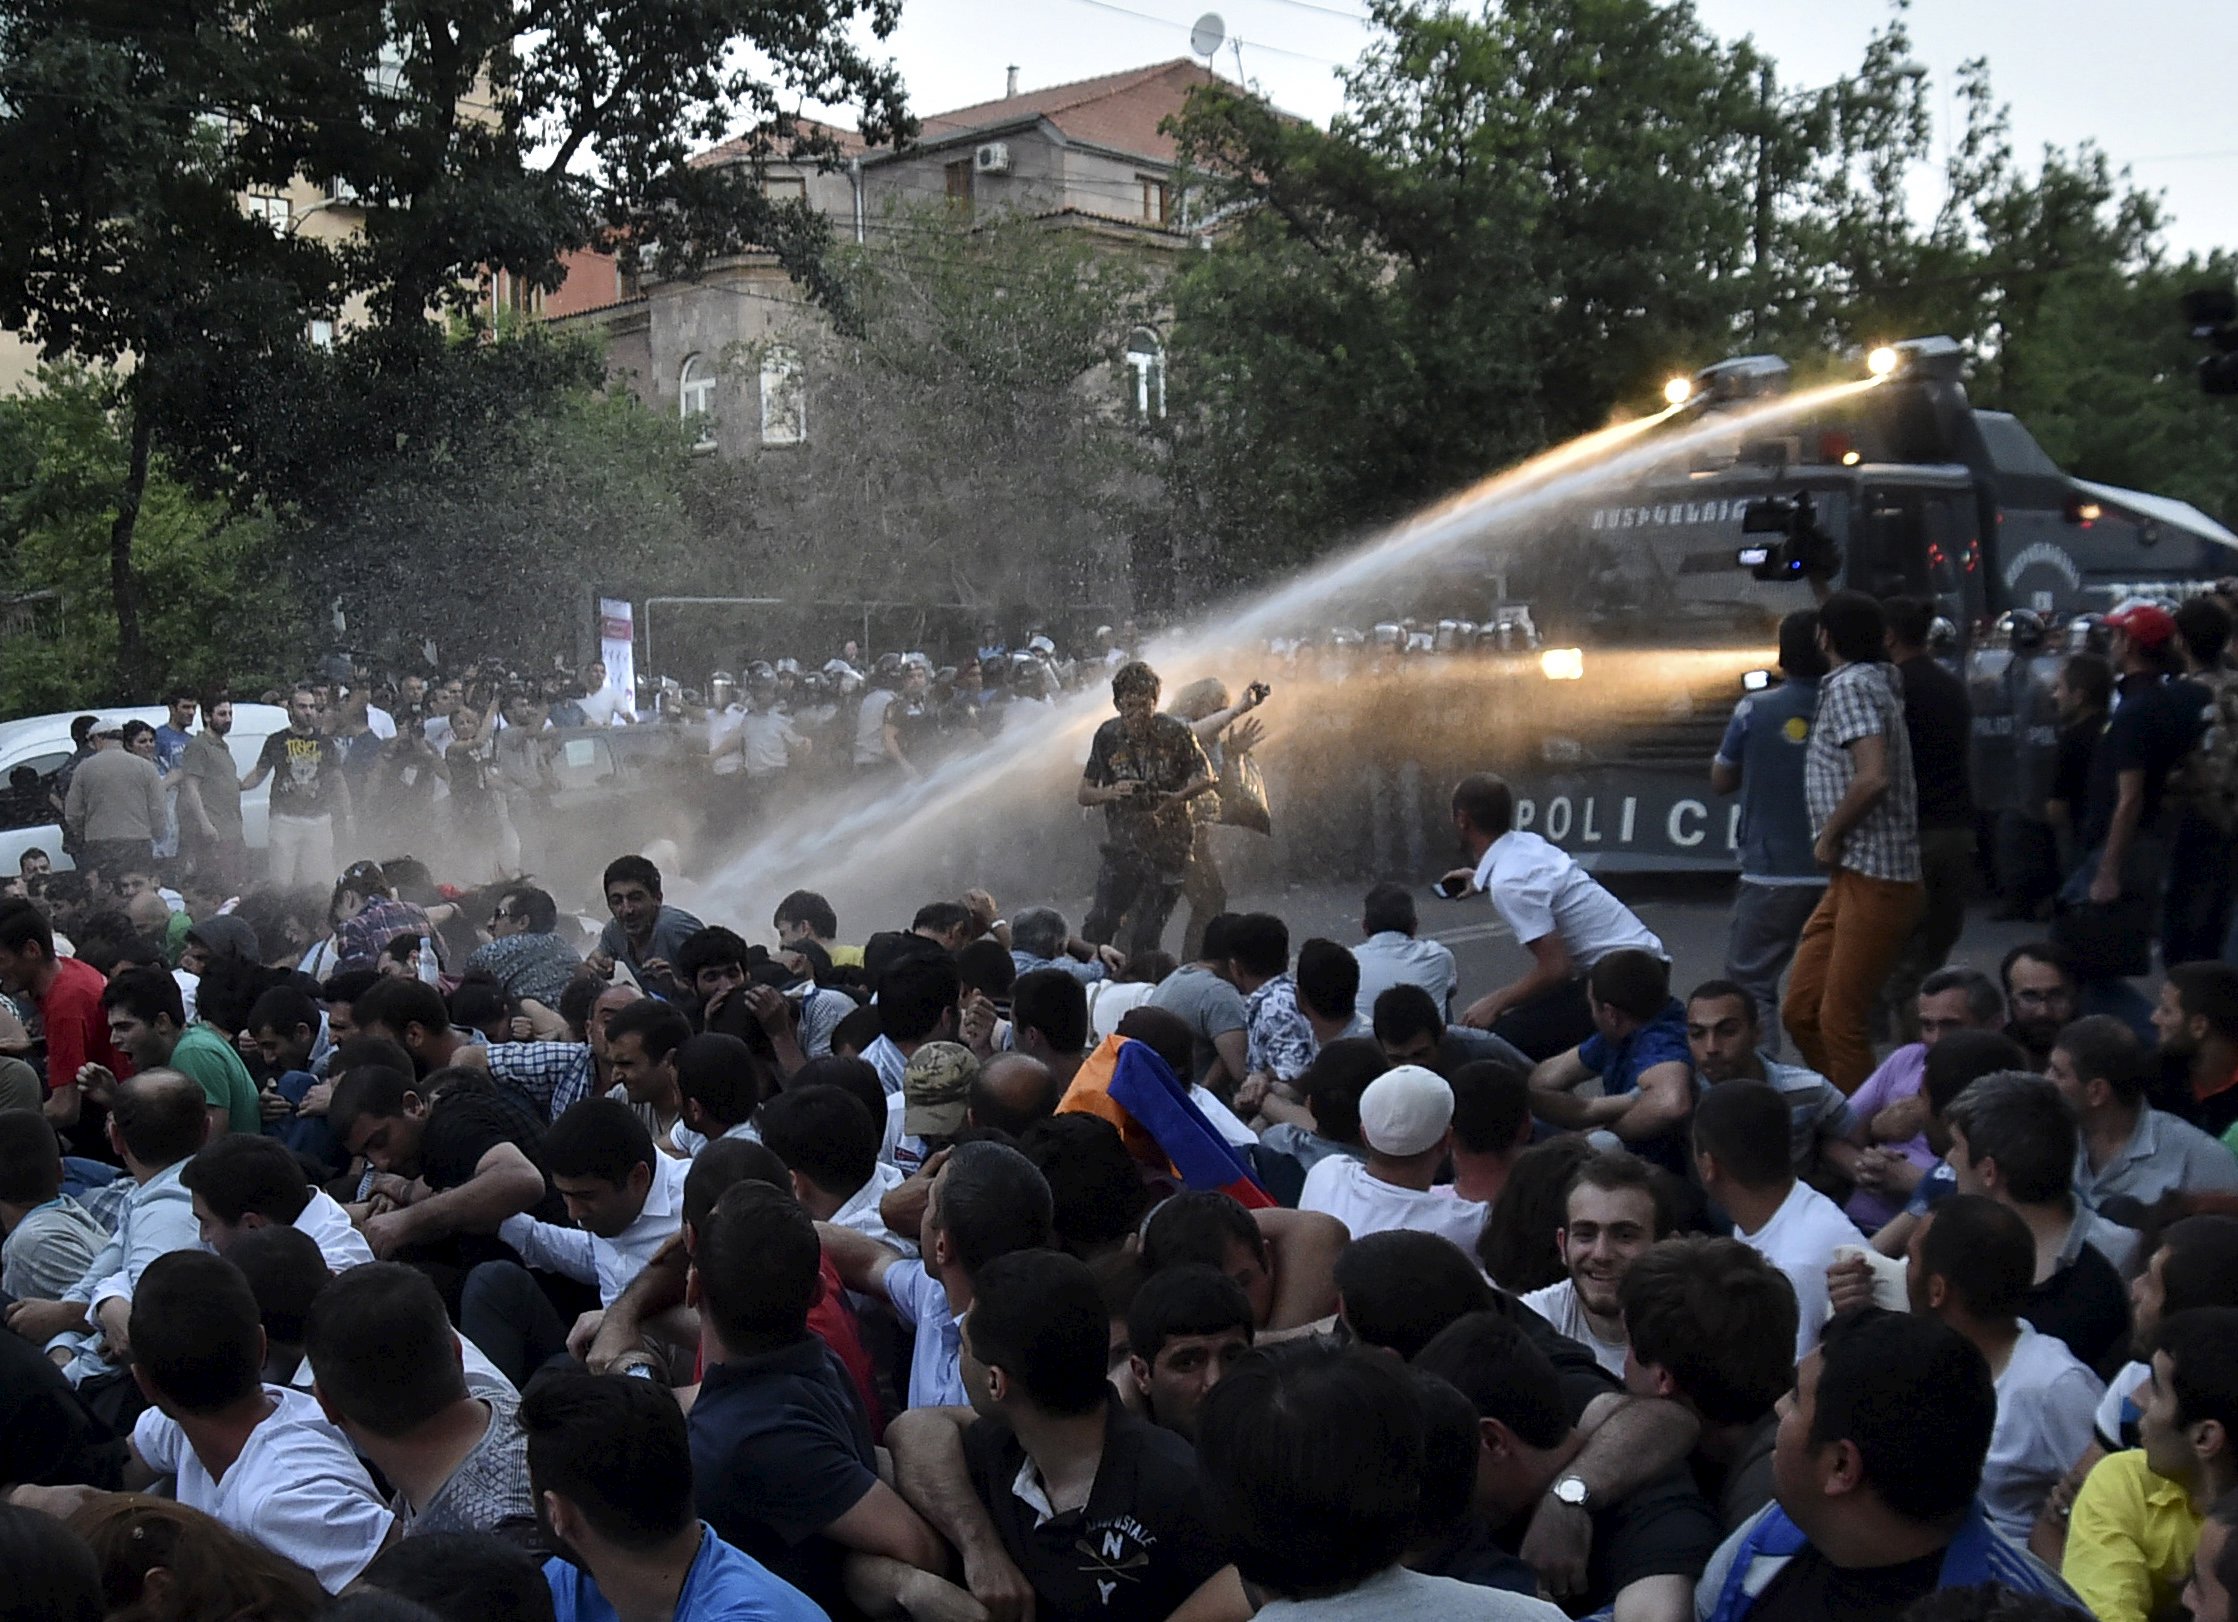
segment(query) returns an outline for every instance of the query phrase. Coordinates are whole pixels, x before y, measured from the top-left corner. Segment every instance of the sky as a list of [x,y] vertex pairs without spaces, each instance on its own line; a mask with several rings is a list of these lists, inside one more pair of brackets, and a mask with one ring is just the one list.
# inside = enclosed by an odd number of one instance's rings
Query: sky
[[[2030,161],[2046,143],[2069,146],[2093,139],[2144,188],[2161,191],[2172,218],[2165,241],[2176,252],[2238,246],[2238,8],[2231,0],[1943,0],[1927,0],[1908,13],[1916,58],[1928,68],[1938,100],[1940,142],[1957,64],[1977,55],[1988,58],[1996,95],[2010,105],[2015,153]],[[883,48],[902,67],[914,109],[937,112],[1001,96],[1006,66],[1017,64],[1023,89],[1047,86],[1189,54],[1191,24],[1208,9],[1218,11],[1229,39],[1215,66],[1230,79],[1240,75],[1285,109],[1324,124],[1341,103],[1336,68],[1355,60],[1370,37],[1363,0],[903,0],[901,25]],[[1854,70],[1867,38],[1889,14],[1885,6],[1853,0],[1696,0],[1704,23],[1725,38],[1752,36],[1790,86],[1821,85]],[[1939,180],[1928,174],[1919,180],[1914,205],[1925,217],[1939,201]]]

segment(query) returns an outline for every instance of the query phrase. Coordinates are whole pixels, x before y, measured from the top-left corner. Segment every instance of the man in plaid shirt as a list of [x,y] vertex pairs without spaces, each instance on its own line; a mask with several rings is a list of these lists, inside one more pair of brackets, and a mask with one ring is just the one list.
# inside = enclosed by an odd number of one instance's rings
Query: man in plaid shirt
[[1805,761],[1805,796],[1814,834],[1814,856],[1830,873],[1829,888],[1807,922],[1797,948],[1781,1013],[1806,1062],[1847,1094],[1856,1092],[1874,1068],[1868,1023],[1875,998],[1924,907],[1914,771],[1898,676],[1884,658],[1885,620],[1878,601],[1859,591],[1833,593],[1820,609],[1818,639],[1832,669],[1823,682]]

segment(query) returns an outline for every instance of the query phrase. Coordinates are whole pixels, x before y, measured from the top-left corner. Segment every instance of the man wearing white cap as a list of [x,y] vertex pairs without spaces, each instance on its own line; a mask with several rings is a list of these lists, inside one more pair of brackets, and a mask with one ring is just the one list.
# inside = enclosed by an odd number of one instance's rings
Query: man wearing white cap
[[1361,1136],[1369,1152],[1364,1164],[1347,1156],[1330,1156],[1315,1165],[1306,1177],[1298,1208],[1334,1216],[1345,1223],[1353,1239],[1392,1229],[1414,1229],[1447,1237],[1471,1255],[1489,1210],[1485,1204],[1460,1198],[1451,1185],[1433,1186],[1433,1180],[1449,1152],[1454,1101],[1450,1085],[1431,1070],[1412,1064],[1394,1067],[1370,1083],[1358,1102]]

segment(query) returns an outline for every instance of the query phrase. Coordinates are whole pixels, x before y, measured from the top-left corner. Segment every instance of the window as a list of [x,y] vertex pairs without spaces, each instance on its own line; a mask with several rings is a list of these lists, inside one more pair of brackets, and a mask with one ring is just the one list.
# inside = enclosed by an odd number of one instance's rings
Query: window
[[695,448],[703,449],[712,448],[715,443],[715,394],[717,379],[713,366],[702,356],[693,353],[682,362],[679,380],[679,400],[680,416],[685,422],[696,426]]
[[1142,216],[1147,222],[1160,225],[1166,224],[1169,218],[1170,198],[1168,183],[1159,177],[1138,174],[1137,178],[1140,187]]
[[772,204],[781,205],[806,202],[806,177],[799,175],[768,175],[763,178],[761,185],[764,195]]
[[973,161],[969,158],[946,164],[944,170],[946,198],[951,205],[968,214],[972,211],[974,182]]
[[1164,362],[1162,343],[1153,330],[1137,327],[1129,336],[1124,357],[1130,380],[1130,398],[1133,411],[1137,418],[1144,421],[1160,419],[1165,415]]
[[285,234],[292,222],[292,213],[289,201],[285,195],[252,193],[246,197],[246,208],[251,217],[261,220],[276,232]]
[[309,322],[308,331],[309,342],[315,347],[325,349],[332,348],[335,340],[335,325],[333,321],[325,318],[314,318]]
[[798,355],[785,345],[773,344],[764,354],[760,368],[761,432],[762,443],[776,445],[801,443],[806,436],[804,391]]

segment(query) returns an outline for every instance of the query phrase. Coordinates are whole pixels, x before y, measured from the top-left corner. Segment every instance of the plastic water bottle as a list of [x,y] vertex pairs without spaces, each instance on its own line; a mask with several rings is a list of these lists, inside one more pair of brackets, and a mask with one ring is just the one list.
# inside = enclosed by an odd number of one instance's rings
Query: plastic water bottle
[[439,965],[437,956],[429,936],[423,934],[420,938],[416,964],[417,978],[430,985],[439,986]]

